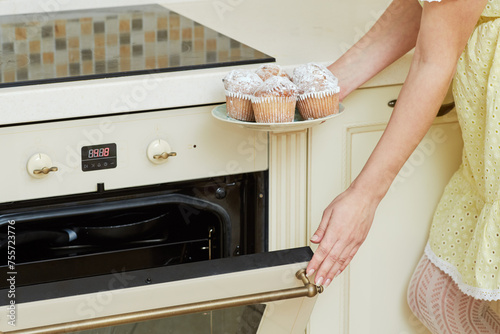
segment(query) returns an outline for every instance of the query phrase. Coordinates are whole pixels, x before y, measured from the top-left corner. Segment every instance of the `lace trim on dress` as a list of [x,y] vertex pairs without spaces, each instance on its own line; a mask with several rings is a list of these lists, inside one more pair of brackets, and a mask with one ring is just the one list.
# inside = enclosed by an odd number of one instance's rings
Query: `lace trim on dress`
[[425,248],[425,254],[431,262],[444,272],[449,275],[458,286],[458,287],[463,293],[476,299],[486,300],[489,301],[500,300],[500,290],[493,290],[474,287],[463,283],[461,275],[458,271],[454,266],[435,255],[430,246],[428,242]]

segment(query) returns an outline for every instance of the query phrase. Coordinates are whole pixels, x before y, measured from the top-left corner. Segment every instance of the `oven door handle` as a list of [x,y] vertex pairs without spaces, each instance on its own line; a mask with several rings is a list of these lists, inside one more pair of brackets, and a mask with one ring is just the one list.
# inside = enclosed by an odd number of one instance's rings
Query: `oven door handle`
[[296,273],[296,277],[303,282],[304,286],[260,293],[246,295],[206,301],[136,312],[121,314],[98,318],[44,326],[26,329],[4,332],[10,334],[54,334],[96,329],[133,323],[150,320],[154,320],[169,317],[210,311],[233,307],[251,305],[303,297],[313,297],[324,291],[323,287],[315,285],[309,281],[303,268]]

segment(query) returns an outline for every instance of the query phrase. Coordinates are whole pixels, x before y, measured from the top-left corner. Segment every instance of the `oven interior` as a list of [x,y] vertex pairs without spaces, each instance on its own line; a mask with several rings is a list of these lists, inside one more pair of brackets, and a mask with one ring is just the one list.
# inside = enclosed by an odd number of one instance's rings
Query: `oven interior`
[[[7,253],[7,224],[14,221],[16,240],[16,285],[20,287],[35,284],[172,265],[250,254],[267,251],[267,172],[263,171],[128,189],[106,191],[39,200],[0,204],[0,216],[1,232],[0,247],[5,255],[0,259],[1,269],[8,272]],[[18,302],[31,300],[29,296],[19,296]],[[0,288],[6,288],[8,283],[0,282]]]

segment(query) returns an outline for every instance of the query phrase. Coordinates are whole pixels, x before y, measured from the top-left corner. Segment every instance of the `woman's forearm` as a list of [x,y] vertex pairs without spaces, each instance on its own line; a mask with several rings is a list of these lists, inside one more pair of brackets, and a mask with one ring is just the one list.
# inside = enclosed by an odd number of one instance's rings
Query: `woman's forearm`
[[[486,0],[481,0],[478,5],[470,5],[471,11],[461,11],[454,14],[453,18],[444,18],[453,15],[450,10],[445,9],[448,4],[442,3],[438,5],[426,3],[422,20],[423,26],[419,35],[411,67],[386,130],[369,159],[358,179],[354,182],[353,187],[363,184],[366,192],[366,187],[370,188],[373,198],[380,199],[384,196],[397,174],[430,127],[446,94],[455,71],[457,60],[464,47],[476,21],[474,17],[479,16],[481,5]],[[378,182],[371,181],[375,175]]]
[[426,63],[415,59],[403,88],[399,96],[398,101],[387,127],[383,135],[359,176],[352,184],[352,188],[362,187],[365,194],[371,196],[373,200],[378,202],[383,198],[397,174],[427,132],[436,116],[438,109],[448,90],[454,71],[455,58],[450,55],[446,61],[446,55],[439,63]]
[[417,0],[394,0],[366,35],[365,35],[339,59],[328,67],[332,73],[339,78],[339,82],[341,87],[341,99],[360,86],[386,67],[405,54],[415,46],[420,25],[420,21],[422,9]]

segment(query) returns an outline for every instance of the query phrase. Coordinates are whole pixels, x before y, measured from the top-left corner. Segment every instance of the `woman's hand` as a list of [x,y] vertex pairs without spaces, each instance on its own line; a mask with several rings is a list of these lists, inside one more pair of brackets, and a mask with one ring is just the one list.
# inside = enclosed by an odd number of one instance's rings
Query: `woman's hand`
[[366,238],[372,224],[375,212],[379,201],[368,197],[367,193],[351,187],[333,200],[324,212],[320,225],[311,239],[312,243],[320,243],[316,251],[306,270],[308,276],[312,276],[316,272],[315,284],[320,285],[328,286],[334,278],[344,270],[350,262]]

